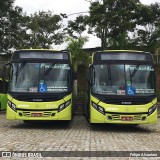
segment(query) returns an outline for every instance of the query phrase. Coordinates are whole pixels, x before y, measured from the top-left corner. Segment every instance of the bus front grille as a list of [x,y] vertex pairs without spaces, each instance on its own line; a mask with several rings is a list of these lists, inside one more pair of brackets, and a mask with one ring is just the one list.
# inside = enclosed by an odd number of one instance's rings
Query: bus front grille
[[[43,115],[40,117],[48,117],[53,116],[53,113],[51,112],[46,112],[48,111],[42,112],[33,112],[27,111],[23,111],[22,114],[23,116],[28,117],[33,117],[32,113],[33,114],[34,114],[38,113],[36,114],[41,113]],[[36,116],[35,115],[35,117],[36,117]]]
[[[143,114],[135,115],[126,115],[114,114],[110,114],[112,115],[107,115],[107,119],[115,121],[121,121],[121,117],[126,116],[133,117],[133,121],[142,121],[146,119],[146,116],[142,115]],[[144,117],[145,117],[145,118],[144,119]]]

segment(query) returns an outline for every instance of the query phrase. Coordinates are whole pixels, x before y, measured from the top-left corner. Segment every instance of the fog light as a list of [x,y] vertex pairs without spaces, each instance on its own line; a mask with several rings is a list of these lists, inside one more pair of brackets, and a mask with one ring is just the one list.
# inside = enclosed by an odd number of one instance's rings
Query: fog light
[[19,113],[19,116],[22,116],[22,113]]
[[55,116],[55,113],[52,113],[51,116]]
[[146,120],[146,116],[143,116],[142,119],[142,121]]
[[107,117],[109,118],[107,119],[112,120],[112,117],[110,116]]

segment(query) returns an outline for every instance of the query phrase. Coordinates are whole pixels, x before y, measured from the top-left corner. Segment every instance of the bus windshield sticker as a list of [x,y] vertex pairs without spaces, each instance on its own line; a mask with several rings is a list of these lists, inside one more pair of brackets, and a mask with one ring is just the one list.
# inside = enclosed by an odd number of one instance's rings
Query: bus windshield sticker
[[59,91],[59,92],[63,91],[67,91],[67,89],[63,88],[50,88],[52,89],[48,89],[48,91]]
[[13,89],[13,91],[18,92],[27,92],[27,88],[17,88]]
[[127,95],[135,95],[135,87],[131,86],[127,86]]
[[107,94],[113,95],[116,94],[112,91],[101,91],[102,93]]
[[126,69],[130,69],[132,72],[132,70],[145,71],[154,71],[154,70],[153,66],[139,66],[137,69],[136,66],[132,66],[126,65]]
[[154,93],[154,89],[136,89],[136,93]]
[[39,86],[39,92],[47,92],[47,85],[42,83],[40,83]]
[[57,87],[51,86],[53,87],[47,87],[47,90],[50,91],[67,91],[68,89],[68,87],[64,86]]
[[38,88],[36,87],[30,87],[29,90],[31,92],[37,92],[38,90]]
[[46,67],[44,68],[46,69],[50,69],[48,68],[55,69],[59,69],[70,70],[70,66],[67,64],[57,64],[53,65],[47,64],[42,63],[40,68]]
[[117,90],[117,95],[125,95],[126,94],[125,90]]

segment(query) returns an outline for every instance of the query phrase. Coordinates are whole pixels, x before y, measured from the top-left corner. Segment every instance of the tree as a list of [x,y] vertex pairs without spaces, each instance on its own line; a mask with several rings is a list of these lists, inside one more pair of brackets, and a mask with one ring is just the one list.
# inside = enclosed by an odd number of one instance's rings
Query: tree
[[123,48],[124,44],[118,44],[120,43],[122,38],[126,38],[126,33],[127,35],[129,31],[133,31],[136,26],[136,12],[138,4],[140,4],[139,0],[130,0],[126,1],[118,0],[112,1],[114,0],[101,0],[99,1],[90,1],[90,14],[88,20],[88,22],[90,26],[91,33],[94,31],[96,33],[97,37],[101,39],[101,45],[102,49],[104,49],[108,46],[108,42],[110,38],[114,41],[116,41],[113,43],[117,44]]
[[88,63],[88,57],[86,53],[84,53],[82,49],[84,45],[88,40],[88,38],[86,37],[80,37],[77,39],[71,38],[73,37],[68,37],[66,40],[67,44],[68,42],[68,46],[67,49],[71,52],[73,59],[72,57],[73,65],[76,72],[77,70],[78,65],[82,64],[87,65]]
[[46,12],[42,11],[41,12],[32,14],[29,19],[28,23],[27,24],[28,34],[30,37],[29,42],[30,40],[30,47],[35,48],[52,48],[51,45],[53,44],[58,45],[56,44],[61,44],[64,40],[64,34],[62,30],[62,22],[61,24],[62,18],[65,18],[65,14],[62,14],[58,15],[54,14],[50,11]]
[[1,54],[3,52],[7,52],[9,49],[18,47],[19,41],[18,43],[18,38],[19,34],[23,32],[23,29],[21,28],[22,12],[22,8],[18,7],[14,7],[14,0],[0,0],[0,40],[1,38],[0,50]]
[[130,37],[129,37],[127,32],[123,32],[122,34],[121,32],[115,40],[115,37],[109,37],[107,42],[108,46],[108,47],[112,48],[113,46],[113,49],[126,49],[127,47],[127,49],[131,48],[130,43],[131,45],[132,41]]
[[147,5],[143,5],[140,10],[138,20],[139,27],[137,31],[137,44],[141,46],[145,46],[147,48],[145,49],[154,53],[157,50],[155,49],[160,47],[160,4],[156,3],[155,4]]
[[74,38],[77,38],[82,36],[82,34],[86,29],[86,24],[87,16],[83,16],[81,15],[77,17],[76,18],[74,21],[69,20],[71,21],[68,21],[68,25],[66,29],[65,27],[65,29],[69,35],[70,36]]

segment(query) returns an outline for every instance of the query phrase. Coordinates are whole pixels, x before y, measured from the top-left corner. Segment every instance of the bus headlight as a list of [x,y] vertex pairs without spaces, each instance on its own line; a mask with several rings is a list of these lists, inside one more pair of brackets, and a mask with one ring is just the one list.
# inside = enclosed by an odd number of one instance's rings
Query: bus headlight
[[149,115],[150,115],[157,109],[157,105],[156,104],[154,105],[150,108],[149,107],[148,114]]
[[16,105],[9,100],[8,101],[7,103],[8,105],[13,111],[17,112]]
[[59,104],[58,112],[62,111],[63,110],[71,104],[71,100],[67,101],[64,103],[60,105]]
[[104,108],[96,104],[97,103],[92,102],[92,104],[93,108],[97,110],[99,112],[105,115],[105,111]]

